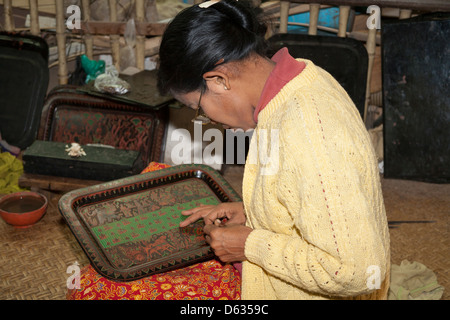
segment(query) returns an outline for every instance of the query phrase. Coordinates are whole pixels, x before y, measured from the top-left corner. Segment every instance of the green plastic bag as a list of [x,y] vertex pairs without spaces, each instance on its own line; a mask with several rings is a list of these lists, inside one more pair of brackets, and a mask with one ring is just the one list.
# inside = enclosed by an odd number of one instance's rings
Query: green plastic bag
[[105,61],[101,60],[98,61],[89,59],[86,55],[82,55],[81,58],[81,64],[87,76],[86,79],[86,83],[96,79],[98,75],[103,74],[105,71]]

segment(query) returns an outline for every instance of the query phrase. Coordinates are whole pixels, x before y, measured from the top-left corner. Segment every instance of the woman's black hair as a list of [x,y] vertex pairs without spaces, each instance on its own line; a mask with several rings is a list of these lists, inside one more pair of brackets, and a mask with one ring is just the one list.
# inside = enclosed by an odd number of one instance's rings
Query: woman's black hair
[[256,10],[247,1],[223,0],[205,8],[195,5],[181,11],[169,24],[162,38],[159,53],[158,80],[158,90],[164,95],[171,92],[186,93],[204,88],[203,74],[214,69],[219,64],[244,59],[254,52],[264,57],[267,47],[265,39],[266,26],[258,21]]

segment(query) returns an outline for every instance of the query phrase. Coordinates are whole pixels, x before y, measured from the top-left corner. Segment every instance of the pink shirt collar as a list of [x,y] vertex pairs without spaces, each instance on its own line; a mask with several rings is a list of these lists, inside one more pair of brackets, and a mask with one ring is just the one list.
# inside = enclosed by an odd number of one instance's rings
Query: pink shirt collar
[[291,80],[303,71],[306,66],[305,62],[300,62],[294,59],[289,53],[287,48],[282,48],[271,58],[276,64],[268,78],[263,89],[258,105],[254,113],[254,121],[258,123],[258,115],[280,90]]

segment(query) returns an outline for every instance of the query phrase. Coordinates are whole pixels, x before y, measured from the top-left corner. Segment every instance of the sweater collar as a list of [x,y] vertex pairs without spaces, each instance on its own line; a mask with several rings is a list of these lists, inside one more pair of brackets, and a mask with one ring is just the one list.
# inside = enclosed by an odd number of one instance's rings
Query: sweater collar
[[254,113],[254,121],[258,124],[258,115],[273,98],[286,84],[303,71],[306,65],[305,62],[295,60],[289,53],[287,48],[282,48],[271,58],[276,64],[274,68],[271,72],[265,84],[257,107]]

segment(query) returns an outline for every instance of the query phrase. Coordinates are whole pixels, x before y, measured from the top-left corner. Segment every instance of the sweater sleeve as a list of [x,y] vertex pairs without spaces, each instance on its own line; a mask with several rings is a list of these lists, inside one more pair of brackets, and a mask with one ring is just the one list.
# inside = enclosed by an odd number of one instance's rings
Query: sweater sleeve
[[355,133],[351,126],[336,128],[335,121],[321,116],[321,111],[312,104],[306,113],[298,109],[296,114],[287,114],[280,135],[280,166],[276,177],[261,179],[259,189],[264,190],[273,190],[273,200],[268,194],[261,196],[266,198],[259,207],[262,215],[272,215],[272,221],[284,219],[284,224],[291,223],[291,227],[287,229],[275,226],[268,227],[257,221],[245,244],[245,254],[249,261],[262,267],[268,274],[307,291],[330,296],[354,296],[368,293],[376,289],[376,282],[370,282],[374,274],[383,281],[386,271],[388,252],[386,245],[386,224],[383,204],[376,170],[369,140],[360,129]]

